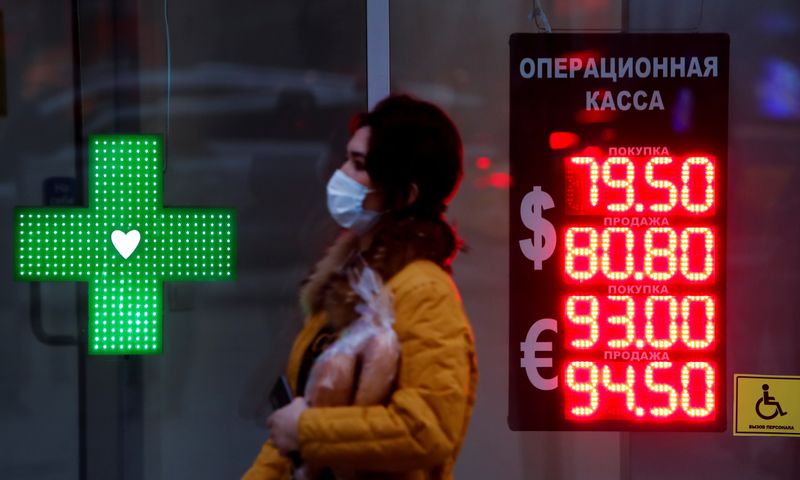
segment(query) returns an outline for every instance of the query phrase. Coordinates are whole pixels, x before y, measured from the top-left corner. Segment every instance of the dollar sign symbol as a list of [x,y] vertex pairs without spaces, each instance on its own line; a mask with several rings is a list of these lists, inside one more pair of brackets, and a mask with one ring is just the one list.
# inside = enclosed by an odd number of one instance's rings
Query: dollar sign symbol
[[552,223],[542,218],[542,211],[554,207],[554,201],[550,195],[541,190],[540,186],[534,186],[532,191],[526,194],[521,203],[520,213],[522,221],[533,233],[532,239],[519,240],[521,251],[527,258],[533,261],[535,270],[541,270],[543,261],[548,259],[554,252],[556,244],[556,233]]

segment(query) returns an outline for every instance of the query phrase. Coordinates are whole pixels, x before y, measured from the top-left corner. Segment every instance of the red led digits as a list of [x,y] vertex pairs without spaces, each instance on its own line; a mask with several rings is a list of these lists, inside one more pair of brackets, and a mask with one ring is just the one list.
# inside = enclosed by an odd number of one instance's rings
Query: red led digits
[[566,249],[566,257],[565,266],[567,275],[576,280],[583,281],[591,279],[598,272],[598,237],[597,232],[594,228],[588,227],[574,227],[567,230],[565,237]]
[[[706,280],[712,275],[714,267],[714,234],[709,228],[703,227],[688,227],[681,234],[681,249],[684,253],[681,258],[681,272],[684,277],[693,282],[701,282]],[[701,259],[701,263],[696,261],[698,252],[702,252]]]
[[[594,362],[584,361],[576,361],[569,364],[566,370],[566,382],[568,387],[576,392],[589,393],[588,405],[571,407],[569,410],[573,415],[585,417],[595,413],[599,404],[599,394],[598,389],[599,375],[597,367]],[[581,372],[588,379],[581,381],[576,381],[576,375]]]
[[[677,261],[676,252],[678,244],[677,236],[674,229],[666,227],[658,227],[646,230],[644,238],[645,248],[644,267],[647,278],[657,281],[666,281],[671,279],[677,270]],[[661,246],[656,247],[654,241],[658,238],[662,239]],[[653,267],[659,260],[660,266]]]
[[573,422],[622,421],[637,425],[658,424],[664,426],[674,422],[706,424],[717,420],[716,356],[720,352],[717,298],[723,298],[717,288],[717,189],[716,158],[705,155],[664,156],[601,156],[588,153],[566,158],[566,221],[562,228],[563,279],[568,289],[561,298],[563,329],[559,333],[564,359],[560,364],[565,416]]
[[697,215],[706,215],[714,212],[716,192],[715,160],[708,156],[693,156],[678,158],[664,156],[652,157],[631,157],[615,156],[604,158],[589,156],[573,156],[566,161],[567,174],[572,187],[578,193],[569,201],[572,213],[617,214],[658,214],[675,213]]
[[584,165],[588,166],[588,171],[590,183],[589,196],[590,203],[592,207],[597,207],[599,200],[599,190],[598,186],[599,174],[599,168],[593,157],[571,157],[570,162],[575,165]]
[[[715,307],[713,299],[708,296],[686,296],[681,303],[681,316],[683,320],[681,327],[681,338],[684,344],[691,349],[706,349],[714,342],[716,326],[715,319]],[[696,317],[691,314],[698,310],[692,306],[701,306],[701,316],[703,319],[703,339],[692,338],[692,320]]]
[[[672,348],[678,338],[678,327],[677,323],[678,309],[678,304],[675,298],[671,296],[651,296],[646,298],[645,309],[646,320],[645,331],[645,336],[647,344],[657,349],[668,349]],[[666,314],[662,314],[661,318],[668,318],[667,338],[656,339],[655,335],[654,318],[657,304],[663,304],[666,308]]]
[[635,319],[636,310],[633,298],[629,296],[610,296],[606,298],[611,302],[624,302],[625,308],[622,315],[608,315],[607,319],[608,325],[620,325],[624,326],[624,338],[616,338],[607,341],[608,348],[619,349],[624,349],[630,346],[633,342],[636,336]]
[[[714,167],[708,157],[689,157],[683,164],[681,168],[681,178],[683,185],[681,192],[681,200],[682,204],[689,212],[696,213],[703,213],[709,211],[713,205],[714,201]],[[692,188],[690,188],[692,177],[692,171],[698,170],[692,166],[698,166],[703,168],[703,178],[705,182],[704,188],[702,188],[702,202],[694,202],[692,199]],[[701,189],[694,187],[695,191]]]
[[[609,279],[621,281],[629,279],[634,269],[634,235],[630,228],[621,228],[611,227],[602,231],[601,238],[601,248],[602,252],[601,262],[602,270]],[[625,253],[623,262],[612,262],[612,240],[616,240],[622,237]],[[615,259],[620,256],[616,254],[613,258]],[[612,263],[620,263],[620,265],[616,265]],[[613,244],[618,245],[618,241]]]
[[648,161],[645,168],[645,176],[647,184],[655,190],[666,190],[666,203],[654,203],[648,206],[651,212],[662,213],[670,212],[677,205],[678,199],[678,189],[672,181],[661,179],[656,179],[655,171],[655,167],[659,165],[669,165],[673,163],[672,157],[655,157]]
[[612,381],[611,369],[608,365],[604,365],[602,371],[602,385],[611,392],[625,394],[626,406],[627,410],[639,417],[644,415],[644,409],[636,406],[636,399],[634,387],[635,383],[635,371],[632,365],[628,365],[625,370],[625,383],[616,383]]
[[[579,325],[589,325],[589,333],[588,338],[571,340],[571,345],[576,348],[584,349],[593,347],[597,341],[599,334],[599,327],[597,322],[599,311],[599,305],[597,297],[593,296],[572,296],[567,299],[566,308],[567,317],[570,322]],[[577,313],[576,306],[585,310],[589,311],[585,313]]]
[[664,421],[676,419],[699,421],[715,418],[716,406],[715,381],[715,367],[707,361],[693,361],[683,362],[661,361],[628,363],[585,361],[571,361],[566,365],[565,372],[566,383],[565,406],[567,416],[577,420],[587,420],[612,417]]
[[[714,385],[715,381],[714,377],[715,373],[714,369],[706,362],[689,362],[681,368],[681,382],[683,390],[681,394],[681,407],[690,417],[705,417],[711,414],[715,407]],[[690,392],[692,371],[699,371],[703,376],[703,395],[699,396],[702,401],[702,407],[693,407],[694,400]]]
[[566,229],[564,234],[565,244],[565,254],[564,271],[568,279],[580,283],[595,280],[600,276],[605,280],[616,282],[634,281],[699,283],[712,281],[715,268],[715,231],[708,227],[687,227],[682,229],[669,227],[654,227],[643,229],[635,229],[624,227],[613,227],[597,228],[585,226],[574,226]]
[[564,345],[569,350],[582,350],[602,348],[609,350],[646,351],[700,351],[712,349],[715,345],[716,337],[715,301],[711,295],[672,296],[668,295],[640,296],[628,296],[570,295],[564,299],[564,316],[566,320],[564,332]]
[[655,406],[650,409],[650,414],[657,417],[665,417],[673,414],[676,410],[678,406],[678,395],[675,389],[671,385],[664,383],[657,383],[654,379],[655,370],[670,369],[672,366],[672,362],[652,362],[646,366],[645,373],[645,381],[646,385],[650,391],[667,395],[666,400],[666,405],[662,406]]
[[[602,175],[603,181],[610,189],[619,189],[624,190],[623,202],[619,203],[610,203],[607,207],[610,212],[628,212],[634,203],[635,193],[633,184],[635,176],[634,166],[630,159],[626,157],[611,157],[602,165]],[[624,178],[620,179],[616,179],[612,177],[612,167],[621,165],[625,167],[624,172]]]

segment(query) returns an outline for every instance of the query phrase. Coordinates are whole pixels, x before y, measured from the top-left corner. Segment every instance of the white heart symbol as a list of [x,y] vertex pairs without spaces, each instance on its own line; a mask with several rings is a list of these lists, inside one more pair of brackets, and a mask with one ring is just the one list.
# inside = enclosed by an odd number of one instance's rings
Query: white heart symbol
[[123,258],[126,259],[135,251],[140,241],[141,237],[140,233],[136,230],[132,230],[126,234],[119,230],[114,230],[111,236],[112,243]]

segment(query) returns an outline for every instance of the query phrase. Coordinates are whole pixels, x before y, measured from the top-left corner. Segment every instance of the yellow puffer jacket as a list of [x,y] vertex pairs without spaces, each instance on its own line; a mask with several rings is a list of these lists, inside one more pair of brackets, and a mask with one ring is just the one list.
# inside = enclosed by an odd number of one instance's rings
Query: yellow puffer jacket
[[[388,405],[309,408],[301,416],[299,422],[300,456],[310,465],[357,472],[358,479],[436,480],[452,478],[454,464],[466,433],[475,398],[477,378],[477,365],[472,331],[464,312],[459,294],[449,275],[433,262],[420,260],[410,263],[387,283],[394,295],[396,318],[394,328],[402,345],[397,387]],[[267,440],[250,470],[244,475],[243,480],[283,480],[291,478],[291,464]],[[303,354],[325,322],[324,313],[311,317],[296,339],[289,358],[287,373],[293,392],[297,389],[297,376]]]

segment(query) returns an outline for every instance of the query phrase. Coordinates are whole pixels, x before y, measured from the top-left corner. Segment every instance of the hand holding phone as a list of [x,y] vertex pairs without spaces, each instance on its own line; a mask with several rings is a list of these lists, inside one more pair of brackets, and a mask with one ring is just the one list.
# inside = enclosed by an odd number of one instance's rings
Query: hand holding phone
[[[281,375],[276,381],[270,393],[270,402],[273,408],[273,412],[291,403],[293,397],[292,392],[287,379],[285,375]],[[288,452],[288,456],[292,462],[295,468],[299,468],[303,463],[298,451]]]
[[269,399],[274,411],[279,409],[289,404],[292,400],[293,396],[286,377],[285,375],[281,375],[275,383],[271,391]]

